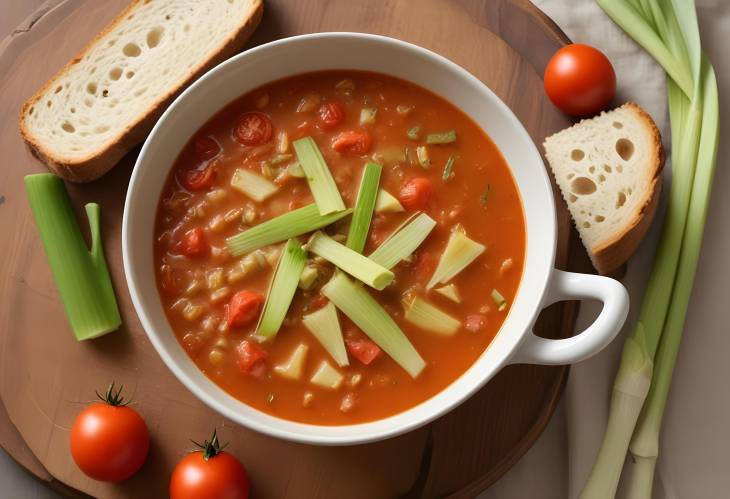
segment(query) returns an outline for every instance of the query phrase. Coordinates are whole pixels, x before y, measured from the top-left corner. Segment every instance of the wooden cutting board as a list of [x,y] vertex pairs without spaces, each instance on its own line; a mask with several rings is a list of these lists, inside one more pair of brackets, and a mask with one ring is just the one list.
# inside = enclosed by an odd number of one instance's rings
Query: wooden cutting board
[[[104,242],[124,321],[121,331],[81,344],[72,339],[23,190],[22,176],[45,170],[27,151],[17,133],[16,116],[21,103],[121,9],[125,1],[50,0],[33,20],[0,45],[0,149],[4,158],[0,174],[0,368],[0,444],[31,472],[72,494],[81,492],[99,497],[165,497],[171,467],[191,446],[188,438],[205,439],[214,426],[250,471],[255,497],[316,497],[347,498],[472,496],[491,485],[533,444],[551,417],[567,376],[567,367],[510,366],[462,406],[428,426],[397,438],[375,444],[341,448],[314,447],[279,441],[242,428],[208,409],[183,387],[164,366],[144,334],[131,305],[122,269],[120,238],[122,209],[127,183],[137,151],[132,151],[110,174],[93,184],[69,186],[76,209],[93,200],[101,204]],[[262,22],[248,47],[295,34],[323,31],[360,31],[389,35],[427,47],[455,61],[485,82],[513,109],[538,145],[546,135],[570,124],[549,102],[542,91],[541,75],[549,56],[569,39],[527,0],[362,0],[268,0]],[[125,384],[151,431],[152,445],[146,465],[137,476],[119,485],[98,483],[85,477],[73,464],[68,451],[69,427],[81,407],[112,380]],[[557,267],[583,269],[584,256],[562,203],[558,207],[559,237]],[[557,304],[542,314],[536,331],[545,337],[571,336],[577,307],[573,304]]]

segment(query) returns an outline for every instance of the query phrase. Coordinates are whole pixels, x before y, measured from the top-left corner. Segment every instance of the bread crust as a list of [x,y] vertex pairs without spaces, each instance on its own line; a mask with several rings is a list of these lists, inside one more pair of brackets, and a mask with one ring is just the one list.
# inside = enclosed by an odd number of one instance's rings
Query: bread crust
[[245,43],[259,24],[263,14],[263,0],[252,0],[251,9],[245,17],[245,21],[220,44],[211,54],[209,58],[190,70],[187,76],[177,85],[150,105],[147,112],[141,115],[124,129],[119,131],[116,137],[101,149],[94,152],[83,158],[70,158],[56,155],[50,151],[28,130],[25,120],[29,108],[37,103],[47,90],[71,67],[81,61],[88,51],[120,24],[124,22],[126,18],[143,0],[134,0],[126,8],[86,45],[33,95],[22,106],[19,115],[20,134],[34,156],[46,164],[54,173],[71,182],[89,182],[97,179],[107,172],[133,147],[144,140],[149,131],[162,113],[182,90],[207,71],[219,63],[235,54]]
[[660,132],[650,115],[635,103],[630,102],[625,105],[631,108],[645,124],[653,138],[653,156],[651,160],[654,165],[652,175],[651,188],[645,192],[643,202],[639,203],[629,222],[600,245],[588,249],[593,264],[600,274],[606,275],[614,271],[627,261],[636,250],[643,239],[654,218],[660,197],[662,182],[662,174],[665,158]]

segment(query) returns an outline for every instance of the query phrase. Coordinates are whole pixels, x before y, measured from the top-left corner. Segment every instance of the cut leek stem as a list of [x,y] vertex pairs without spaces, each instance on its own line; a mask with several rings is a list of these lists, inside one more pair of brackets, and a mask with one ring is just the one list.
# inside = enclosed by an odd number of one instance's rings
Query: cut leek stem
[[416,153],[419,165],[423,168],[426,169],[430,168],[431,162],[429,155],[428,150],[426,146],[418,146],[416,149]]
[[449,156],[445,165],[444,170],[442,176],[442,180],[447,181],[454,177],[454,173],[453,169],[455,160],[454,156]]
[[453,231],[431,279],[427,285],[427,289],[430,289],[437,284],[447,282],[469,265],[480,255],[485,251],[485,246],[472,240],[460,231]]
[[361,281],[378,290],[382,290],[393,281],[394,275],[391,271],[385,268],[359,253],[356,252],[337,242],[325,234],[319,231],[312,235],[306,246],[308,251],[325,259],[344,271]]
[[396,229],[368,258],[382,266],[388,269],[392,268],[415,251],[425,240],[436,225],[436,221],[424,213],[418,213],[405,222],[402,226]]
[[407,137],[411,140],[418,140],[420,136],[421,126],[417,125],[412,127],[407,130]]
[[424,361],[398,326],[377,301],[360,285],[349,278],[342,272],[336,272],[332,279],[322,288],[322,293],[339,309],[346,315],[371,339],[396,362],[414,378],[418,376],[425,366]]
[[461,297],[458,289],[455,284],[452,283],[435,289],[433,290],[438,293],[456,303],[461,303]]
[[344,210],[346,208],[336,184],[326,163],[321,153],[314,140],[310,137],[305,137],[292,142],[299,162],[305,173],[311,191],[321,215],[326,215]]
[[502,311],[506,309],[507,305],[507,302],[503,295],[495,288],[491,291],[491,296],[498,308],[498,311]]
[[376,163],[368,162],[364,167],[354,210],[347,237],[346,246],[354,251],[362,253],[366,243],[378,192],[378,188],[382,167]]
[[282,324],[297,288],[302,271],[306,262],[306,253],[299,243],[294,239],[289,239],[282,252],[270,284],[261,316],[256,329],[255,337],[260,341],[267,341],[276,335]]
[[301,342],[295,349],[285,363],[274,366],[274,372],[283,377],[294,380],[302,378],[301,377],[308,351],[308,347]]
[[455,130],[449,130],[449,131],[437,133],[429,134],[426,137],[426,144],[445,144],[452,143],[456,141],[456,134]]
[[311,378],[310,382],[324,388],[333,390],[339,388],[344,378],[343,375],[334,368],[325,360],[323,360]]
[[239,168],[235,170],[233,177],[231,178],[230,185],[247,196],[255,201],[260,202],[266,199],[278,190],[278,186],[261,176],[248,170]]
[[384,213],[403,212],[404,208],[397,198],[384,189],[380,189],[376,199],[374,211],[377,213]]
[[115,330],[121,325],[121,319],[104,255],[101,239],[99,215],[100,209],[98,204],[90,203],[85,206],[91,237],[91,250],[88,249],[75,218],[68,194],[62,180],[49,172],[25,176],[25,184],[33,215],[39,230],[49,264],[68,319],[75,336],[78,341],[94,338]]
[[302,323],[315,337],[340,367],[349,366],[349,361],[346,350],[340,325],[335,305],[330,301],[326,306],[316,311],[302,317]]
[[360,125],[374,124],[376,119],[377,109],[375,108],[362,108],[360,115]]
[[423,329],[440,335],[451,336],[455,334],[461,326],[461,322],[442,311],[438,308],[417,296],[403,301],[404,313],[405,320]]
[[324,216],[320,215],[317,205],[313,203],[269,220],[240,233],[227,239],[226,243],[229,250],[233,256],[239,256],[257,249],[308,233],[331,224],[351,213],[350,209]]

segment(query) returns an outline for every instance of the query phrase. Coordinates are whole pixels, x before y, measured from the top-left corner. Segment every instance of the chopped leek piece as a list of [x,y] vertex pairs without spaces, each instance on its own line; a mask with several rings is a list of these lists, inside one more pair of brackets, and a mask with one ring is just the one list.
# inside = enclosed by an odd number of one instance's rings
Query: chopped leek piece
[[418,376],[425,366],[424,361],[398,326],[377,301],[360,285],[349,278],[342,272],[336,272],[333,278],[322,288],[322,292],[331,302],[354,322],[360,329],[414,378]]
[[455,284],[452,283],[447,285],[434,289],[434,291],[446,297],[456,303],[461,303],[461,297],[459,293],[458,289]]
[[276,166],[288,161],[293,157],[292,154],[287,153],[283,154],[277,154],[271,158],[265,161],[265,164],[269,166]]
[[400,212],[405,211],[399,200],[387,191],[380,189],[377,196],[374,209],[376,213],[396,212]]
[[308,347],[304,344],[300,343],[293,352],[289,358],[285,363],[274,366],[274,371],[281,376],[290,379],[300,379],[308,351]]
[[374,124],[376,119],[377,109],[375,108],[362,108],[361,110],[359,123],[362,125],[370,124]]
[[427,237],[436,225],[436,221],[424,213],[419,213],[408,220],[391,234],[368,258],[386,268],[390,269],[413,253]]
[[454,173],[453,169],[455,161],[454,156],[449,156],[445,165],[444,170],[442,176],[443,181],[447,181],[454,177]]
[[299,162],[295,161],[286,166],[285,171],[290,176],[298,178],[304,178],[305,174]]
[[278,186],[261,176],[248,170],[239,168],[235,170],[233,177],[231,178],[230,185],[247,196],[255,201],[260,202],[266,199],[278,190]]
[[346,246],[356,252],[362,253],[366,242],[369,230],[378,192],[378,188],[382,167],[376,163],[368,162],[364,167],[360,184],[346,242]]
[[114,292],[104,256],[100,231],[100,209],[97,203],[88,203],[85,207],[90,229],[91,249],[88,249],[80,230],[63,181],[49,172],[25,176],[25,185],[33,215],[39,230],[57,289],[62,300],[67,317],[75,336],[78,341],[94,338],[115,330],[120,326],[121,320]]
[[323,360],[311,378],[309,382],[328,389],[338,389],[344,378],[342,375],[325,360]]
[[470,264],[481,254],[485,251],[485,246],[472,240],[460,231],[453,231],[450,236],[445,249],[442,255],[431,279],[427,285],[427,289],[431,289],[435,285],[439,283],[446,283]]
[[399,105],[396,108],[397,113],[403,115],[407,115],[409,114],[413,111],[414,107],[413,106]]
[[310,232],[329,225],[351,213],[350,209],[324,216],[320,215],[318,208],[314,203],[271,219],[227,239],[226,243],[229,250],[233,256],[239,256],[259,248]]
[[502,311],[506,309],[507,304],[506,300],[502,294],[496,289],[492,289],[491,296],[498,308],[498,311]]
[[342,91],[347,92],[351,92],[355,90],[355,84],[352,80],[348,79],[343,79],[335,85],[335,88]]
[[414,297],[408,300],[404,300],[403,304],[405,313],[404,316],[405,320],[425,330],[442,335],[450,336],[456,333],[461,326],[461,322],[442,311],[426,301],[418,297]]
[[312,265],[307,265],[303,270],[299,282],[298,287],[304,290],[308,290],[312,287],[319,277],[319,273],[318,268]]
[[304,137],[293,142],[294,147],[299,163],[304,171],[310,188],[321,215],[325,215],[344,210],[346,208],[336,184],[326,163],[321,153],[314,140],[310,137]]
[[306,261],[306,253],[296,239],[289,239],[281,254],[269,287],[261,316],[257,326],[255,335],[261,342],[273,338],[281,327],[298,285],[300,277]]
[[431,166],[431,161],[429,156],[428,151],[426,146],[418,146],[416,149],[416,153],[419,165],[423,168],[426,169]]
[[421,126],[417,125],[412,127],[407,130],[407,137],[411,140],[418,140],[420,136]]
[[349,361],[346,350],[340,325],[335,306],[331,301],[326,306],[309,314],[302,317],[302,323],[315,337],[340,367],[349,366]]
[[456,134],[455,130],[449,130],[449,131],[437,133],[429,134],[426,137],[426,144],[445,144],[452,143],[456,141]]
[[389,164],[397,164],[406,162],[405,150],[398,147],[389,147],[378,151],[372,155],[373,160],[377,162]]
[[290,143],[288,133],[285,131],[283,131],[278,134],[277,141],[277,150],[279,154],[283,154],[288,152]]
[[382,290],[394,280],[394,273],[366,257],[337,242],[325,234],[318,231],[312,235],[307,244],[307,250],[329,261],[337,267],[370,286],[378,290]]

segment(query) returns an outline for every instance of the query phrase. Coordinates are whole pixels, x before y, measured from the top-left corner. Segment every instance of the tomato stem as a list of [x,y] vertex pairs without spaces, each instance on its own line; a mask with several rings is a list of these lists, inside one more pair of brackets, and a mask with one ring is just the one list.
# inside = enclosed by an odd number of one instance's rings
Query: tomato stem
[[95,392],[98,398],[110,405],[116,407],[122,407],[126,406],[131,403],[131,399],[126,401],[121,394],[123,389],[123,384],[119,386],[115,392],[115,382],[113,381],[108,387],[104,395],[102,395],[97,391]]
[[221,445],[218,439],[217,433],[217,429],[214,429],[212,437],[210,441],[206,440],[201,444],[193,440],[190,441],[198,447],[203,453],[203,457],[205,461],[206,461],[222,452],[225,447],[227,447],[228,443]]

